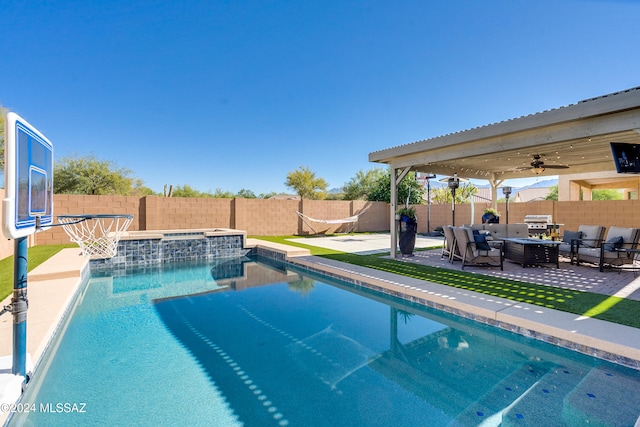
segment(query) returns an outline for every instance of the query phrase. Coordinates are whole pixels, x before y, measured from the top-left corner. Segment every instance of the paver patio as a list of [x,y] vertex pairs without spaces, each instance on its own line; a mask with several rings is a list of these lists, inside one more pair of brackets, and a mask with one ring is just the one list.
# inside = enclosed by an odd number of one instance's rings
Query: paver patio
[[[580,291],[587,291],[607,295],[613,295],[629,299],[640,300],[640,275],[627,266],[623,269],[608,269],[601,273],[596,266],[585,264],[578,266],[570,264],[568,258],[561,257],[560,268],[550,265],[523,268],[520,264],[505,260],[503,272],[497,267],[480,267],[466,266],[465,271],[533,283],[553,286]],[[389,252],[390,238],[388,234],[365,234],[361,235],[341,235],[321,237],[291,239],[291,241],[350,253],[367,254]],[[461,262],[449,263],[447,259],[442,259],[440,248],[429,250],[415,250],[413,256],[398,256],[397,261],[421,264],[455,270],[461,270]],[[416,248],[432,248],[442,246],[443,238],[418,236],[416,240]],[[640,270],[640,265],[635,265],[636,270]]]

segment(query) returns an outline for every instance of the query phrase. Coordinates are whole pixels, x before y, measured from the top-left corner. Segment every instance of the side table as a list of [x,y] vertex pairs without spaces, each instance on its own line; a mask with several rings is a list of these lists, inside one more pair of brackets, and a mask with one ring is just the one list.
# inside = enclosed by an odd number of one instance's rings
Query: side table
[[632,258],[632,270],[634,274],[635,278],[638,271],[639,266],[636,266],[636,262],[639,254],[640,254],[640,248],[620,248],[615,250],[620,254],[621,253],[625,253]]

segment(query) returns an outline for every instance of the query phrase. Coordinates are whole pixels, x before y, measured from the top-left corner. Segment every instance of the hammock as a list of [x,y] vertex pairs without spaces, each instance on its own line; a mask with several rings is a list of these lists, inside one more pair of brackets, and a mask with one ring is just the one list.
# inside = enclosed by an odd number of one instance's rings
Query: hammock
[[308,222],[316,222],[316,223],[332,225],[333,224],[352,224],[347,232],[348,233],[352,232],[355,227],[359,217],[363,212],[357,215],[346,218],[329,220],[317,219],[308,216],[297,211],[295,212],[315,234],[319,234]]

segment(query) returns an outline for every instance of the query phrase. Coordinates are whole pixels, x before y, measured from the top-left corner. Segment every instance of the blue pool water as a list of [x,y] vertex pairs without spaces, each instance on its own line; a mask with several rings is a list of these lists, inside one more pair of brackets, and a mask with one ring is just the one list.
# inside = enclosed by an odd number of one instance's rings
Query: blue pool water
[[105,274],[90,278],[71,315],[29,384],[21,403],[32,404],[31,412],[14,415],[9,425],[67,425],[312,426],[316,425],[419,426],[534,426],[633,425],[640,414],[640,372],[635,371],[464,319],[322,277],[313,276],[271,261],[263,263],[247,259],[204,264],[172,265],[156,269],[135,271],[123,276]]

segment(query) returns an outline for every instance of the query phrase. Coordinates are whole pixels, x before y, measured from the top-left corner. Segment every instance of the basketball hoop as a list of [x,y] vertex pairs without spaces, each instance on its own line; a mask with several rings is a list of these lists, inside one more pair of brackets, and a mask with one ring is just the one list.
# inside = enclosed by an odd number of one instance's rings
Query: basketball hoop
[[92,259],[100,259],[111,258],[115,256],[117,252],[117,245],[123,233],[127,230],[133,219],[133,215],[125,214],[88,214],[86,215],[62,215],[58,216],[58,221],[72,241],[78,244],[82,251],[83,255]]

